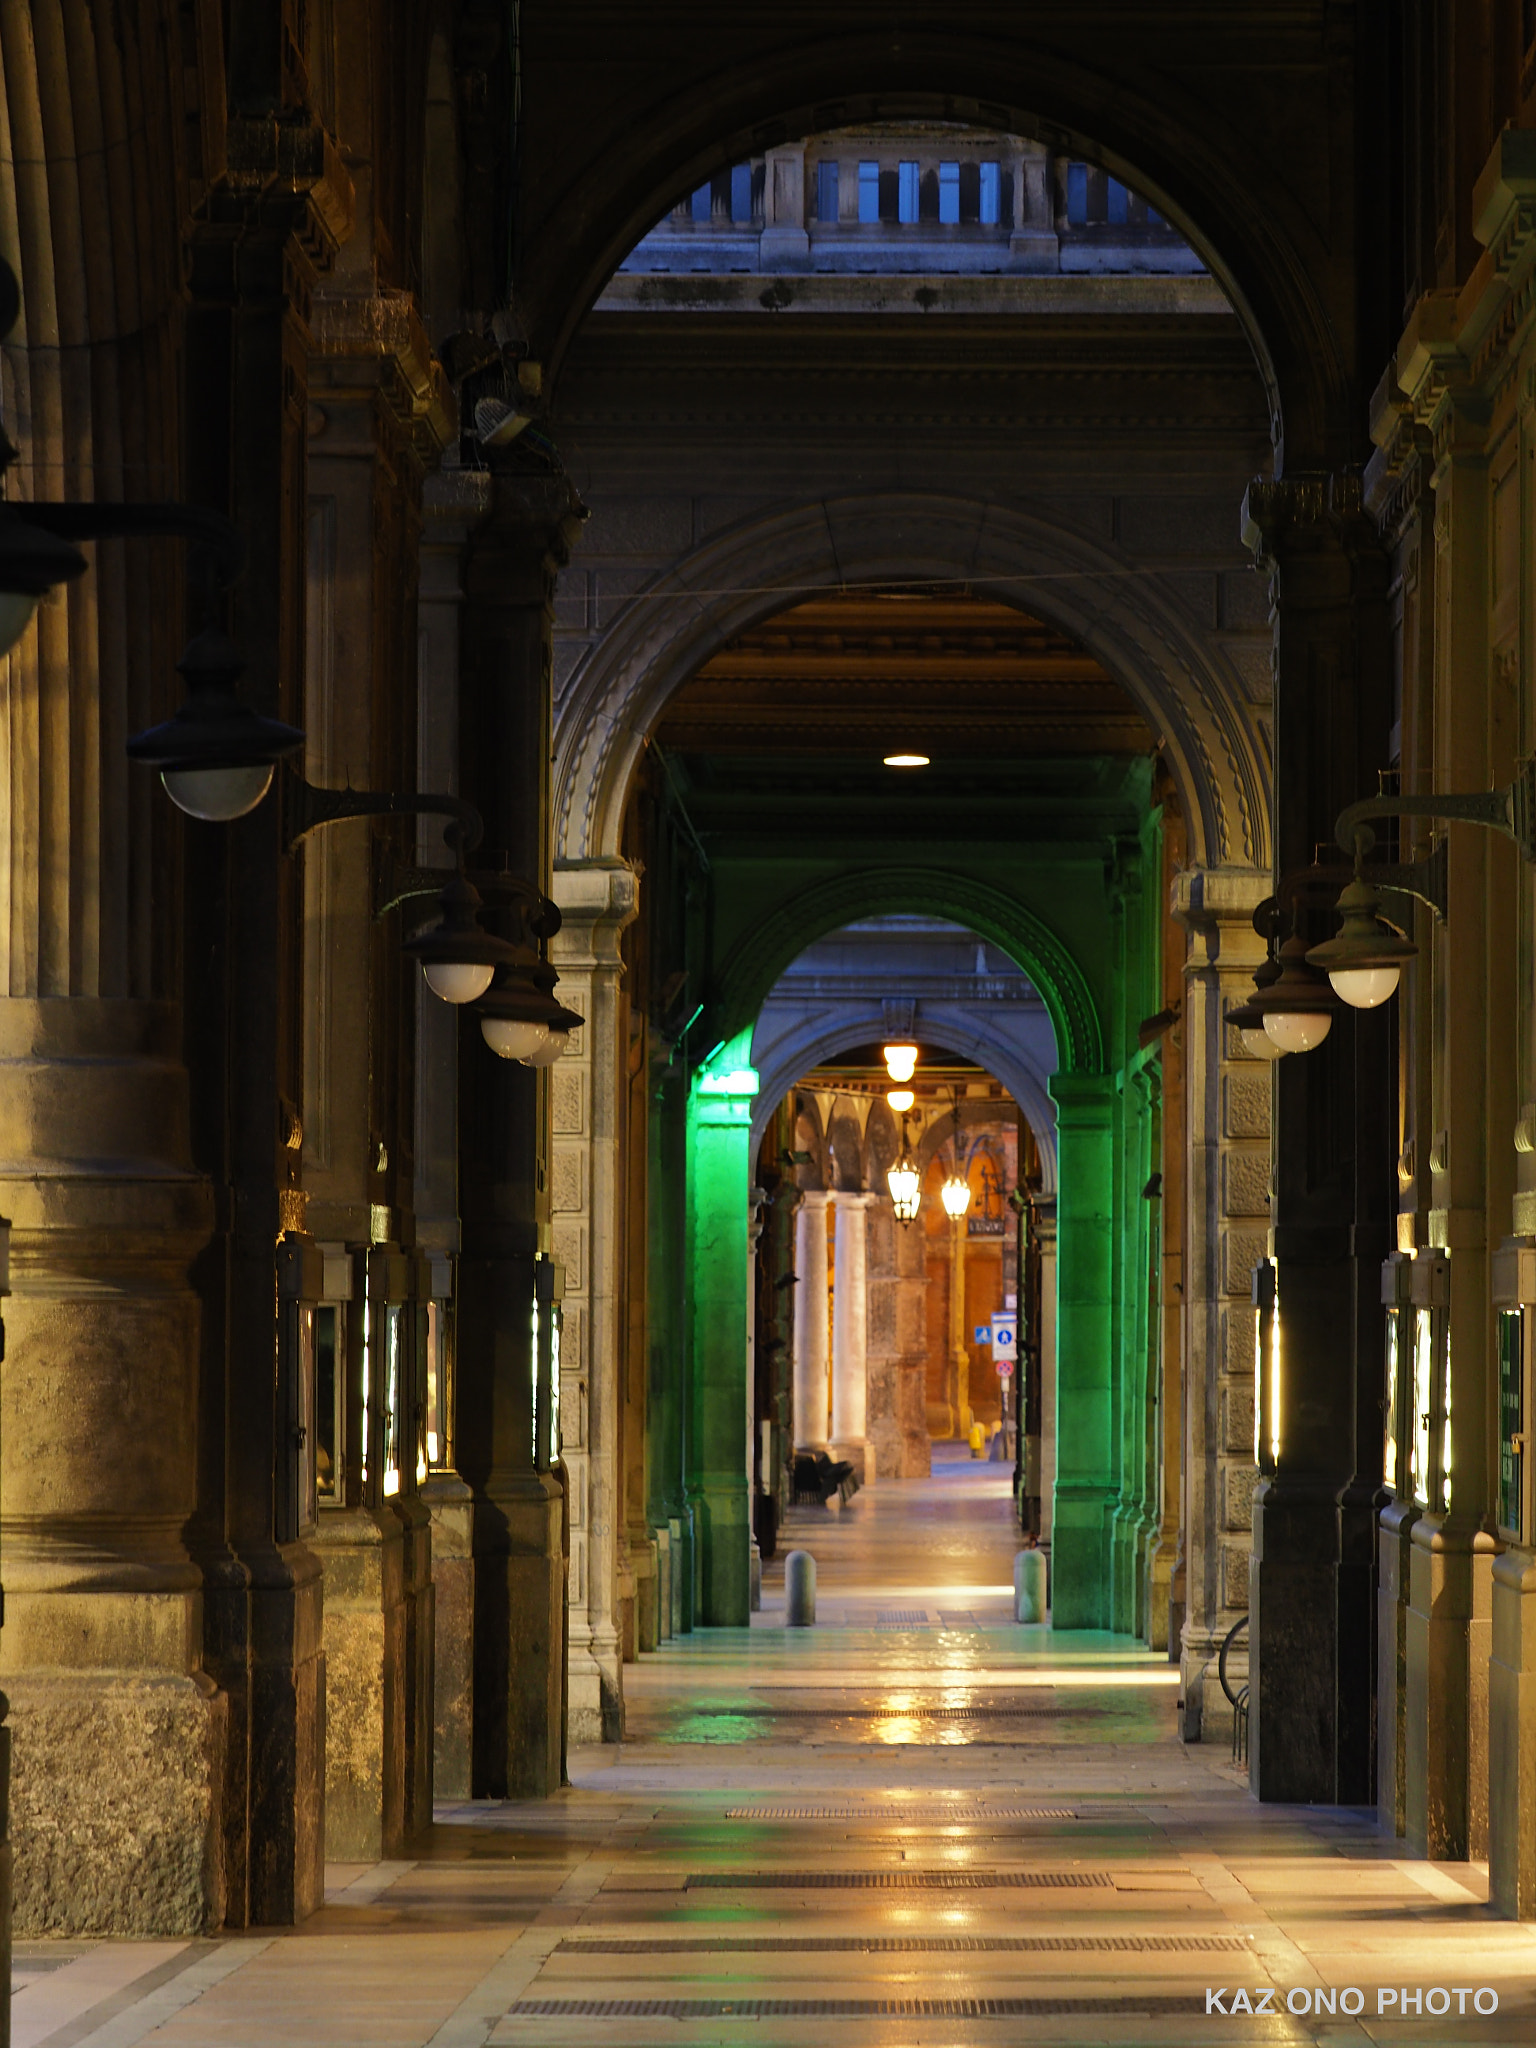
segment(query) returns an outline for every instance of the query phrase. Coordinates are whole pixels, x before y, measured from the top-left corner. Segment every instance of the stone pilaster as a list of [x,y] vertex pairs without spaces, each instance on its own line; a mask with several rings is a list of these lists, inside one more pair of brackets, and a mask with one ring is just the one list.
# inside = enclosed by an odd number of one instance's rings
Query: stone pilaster
[[834,1459],[851,1461],[862,1480],[866,1475],[868,1300],[866,1228],[868,1211],[875,1197],[862,1193],[840,1192],[833,1196],[837,1211],[834,1250],[831,1433],[831,1453]]
[[794,1383],[793,1442],[794,1448],[819,1448],[828,1442],[828,1387],[829,1353],[827,1302],[828,1245],[827,1208],[830,1197],[825,1190],[804,1190],[796,1219],[795,1266]]
[[[459,660],[464,563],[471,535],[491,509],[491,480],[487,472],[444,469],[424,479],[419,583],[416,765],[418,789],[454,793],[458,785]],[[435,1616],[433,1784],[441,1799],[470,1798],[475,1624],[472,1491],[450,1462],[435,1466],[421,1492],[431,1518],[431,1561]],[[415,979],[415,1077],[414,1200],[417,1242],[449,1283],[438,1304],[443,1326],[439,1340],[451,1369],[456,1315],[452,1286],[461,1244],[458,1168],[458,1017],[417,975]],[[446,856],[440,819],[424,818],[418,822],[416,853],[421,865],[441,865]],[[446,1421],[452,1445],[451,1384]]]
[[750,1529],[747,1473],[748,1259],[751,1111],[758,1080],[747,1061],[751,1034],[746,1031],[720,1048],[694,1075],[688,1106],[689,1162],[688,1202],[689,1404],[687,1440],[687,1485],[696,1533],[694,1568],[697,1618],[707,1626],[747,1626],[750,1612]]
[[564,919],[549,954],[560,975],[559,997],[586,1020],[550,1074],[552,1121],[551,1183],[552,1249],[567,1271],[561,1356],[561,1396],[570,1520],[568,1726],[572,1743],[619,1739],[623,1724],[622,1660],[616,1601],[621,1508],[619,1442],[622,1403],[620,1306],[624,1163],[619,1116],[626,1047],[621,1041],[621,935],[638,911],[638,877],[628,863],[618,859],[561,865],[554,876],[554,895]]
[[874,1197],[865,1220],[868,1307],[867,1346],[866,1478],[870,1480],[927,1476],[931,1469],[931,1443],[927,1427],[924,1239],[919,1229],[898,1224],[889,1198]]
[[[395,709],[411,697],[418,635],[412,587],[420,552],[422,467],[442,449],[451,425],[443,379],[410,299],[373,290],[371,264],[345,261],[312,305],[307,587],[306,774],[320,786],[405,790],[411,786],[413,744]],[[364,818],[328,826],[304,840],[304,1159],[310,1233],[372,1274],[416,1272],[414,1260],[378,1256],[383,1247],[415,1245],[409,1127],[401,1119],[411,1093],[412,1031],[421,978],[400,963],[393,927],[384,951],[373,902],[378,828]],[[337,1502],[322,1510],[313,1545],[326,1569],[325,1633],[328,1695],[326,1849],[335,1861],[394,1857],[429,1819],[434,1712],[431,1516],[419,1497],[414,1454],[401,1457],[398,1490],[385,1494],[381,1474],[351,1475]],[[368,1279],[374,1403],[382,1399],[378,1348],[385,1299]],[[415,1389],[402,1387],[398,1423],[414,1451]],[[420,835],[396,828],[396,851],[413,857]],[[440,827],[428,856],[435,867],[447,863]],[[363,1371],[363,1345],[348,1347],[354,1371]],[[363,1414],[361,1380],[352,1405]],[[350,1313],[364,1313],[359,1289]]]
[[1115,1494],[1111,1370],[1111,1250],[1113,1171],[1113,1079],[1107,1075],[1058,1072],[1050,1081],[1058,1117],[1057,1360],[1055,1395],[1056,1464],[1052,1521],[1052,1617],[1056,1628],[1104,1628],[1110,1625],[1110,1528]]
[[[1449,1416],[1455,1456],[1444,1500],[1432,1496],[1411,1531],[1405,1669],[1405,1832],[1410,1847],[1424,1856],[1459,1859],[1484,1855],[1488,1840],[1488,1662],[1493,1646],[1492,1494],[1484,1420],[1490,1404],[1490,1338],[1487,1195],[1490,1112],[1502,1077],[1490,1074],[1487,1003],[1502,1000],[1489,978],[1491,888],[1502,859],[1486,830],[1453,823],[1448,826],[1447,921],[1435,949],[1435,975],[1443,988],[1486,990],[1483,1002],[1442,1002],[1434,1064],[1428,1243],[1449,1255]],[[1413,414],[1433,441],[1436,691],[1455,704],[1471,705],[1486,688],[1489,659],[1489,407],[1445,323],[1446,297],[1438,294],[1422,303],[1399,351],[1398,378]],[[1455,791],[1487,788],[1493,767],[1487,718],[1451,715],[1436,719],[1432,788]]]
[[[561,1472],[540,1469],[533,1457],[533,1306],[536,1256],[550,1247],[549,1187],[551,1076],[491,1055],[473,1016],[461,1020],[459,1154],[462,1248],[459,1267],[456,1420],[459,1472],[471,1487],[475,1621],[472,1782],[476,1796],[544,1796],[560,1784],[564,1730],[564,1486]],[[466,566],[460,633],[460,787],[485,820],[485,839],[476,859],[548,887],[551,651],[555,578],[580,530],[580,504],[564,477],[493,471],[491,510],[474,537]],[[580,1417],[564,1419],[570,1439],[580,1441]]]
[[1225,1711],[1214,1668],[1222,1638],[1247,1608],[1252,1495],[1256,1483],[1251,1270],[1267,1253],[1271,1110],[1270,1068],[1246,1055],[1240,1037],[1223,1023],[1225,1011],[1246,996],[1265,947],[1253,929],[1252,912],[1270,890],[1269,878],[1251,871],[1190,869],[1176,877],[1171,912],[1188,934],[1181,1029],[1186,1123],[1182,1282],[1184,1614],[1180,1658],[1183,1733],[1188,1741],[1202,1739],[1205,1711]]

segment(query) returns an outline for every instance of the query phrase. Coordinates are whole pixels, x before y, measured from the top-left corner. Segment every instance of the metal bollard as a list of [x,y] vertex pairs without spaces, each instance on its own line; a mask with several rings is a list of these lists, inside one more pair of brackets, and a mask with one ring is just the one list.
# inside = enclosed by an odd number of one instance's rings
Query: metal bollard
[[1043,1549],[1023,1549],[1016,1554],[1014,1568],[1015,1621],[1022,1623],[1037,1623],[1046,1621],[1047,1595],[1047,1561]]
[[812,1554],[803,1550],[794,1550],[787,1554],[785,1562],[786,1627],[805,1627],[814,1625],[816,1618],[816,1563]]

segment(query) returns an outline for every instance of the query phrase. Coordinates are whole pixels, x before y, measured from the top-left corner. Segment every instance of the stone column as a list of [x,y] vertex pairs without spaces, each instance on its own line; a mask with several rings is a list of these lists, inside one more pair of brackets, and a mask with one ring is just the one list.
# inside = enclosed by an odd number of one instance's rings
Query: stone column
[[876,1198],[870,1194],[841,1192],[833,1196],[837,1210],[834,1255],[832,1366],[831,1452],[834,1459],[852,1461],[862,1481],[866,1476],[865,1444],[867,1409],[867,1344],[869,1307],[867,1286],[866,1215]]
[[748,1366],[748,1323],[751,1307],[747,1294],[751,1111],[758,1080],[749,1064],[750,1030],[725,1044],[695,1075],[689,1099],[688,1276],[690,1374],[687,1443],[687,1487],[694,1518],[696,1618],[707,1626],[748,1626],[750,1533],[744,1381]]
[[827,1207],[830,1197],[825,1190],[804,1190],[796,1216],[793,1447],[798,1449],[824,1447],[828,1440]]
[[1013,216],[1009,247],[1012,268],[1026,272],[1053,273],[1060,268],[1059,239],[1056,229],[1051,154],[1041,145],[1026,144],[1022,153],[1012,161],[1013,193]]
[[[1447,920],[1434,948],[1438,989],[1485,991],[1480,1002],[1440,1001],[1433,1093],[1428,1243],[1449,1253],[1449,1397],[1454,1460],[1448,1503],[1433,1499],[1412,1527],[1405,1674],[1405,1833],[1413,1853],[1439,1859],[1479,1858],[1488,1846],[1488,1662],[1492,1650],[1493,1506],[1488,1454],[1490,1338],[1487,1196],[1490,1111],[1503,1080],[1490,1075],[1488,1003],[1509,1004],[1513,991],[1489,985],[1490,896],[1503,851],[1483,829],[1448,825]],[[1473,705],[1487,691],[1490,540],[1486,402],[1469,381],[1459,354],[1443,349],[1433,301],[1421,329],[1411,328],[1399,355],[1399,381],[1434,438],[1434,571],[1437,696],[1442,706]],[[1432,788],[1473,791],[1490,785],[1489,719],[1455,714],[1436,717]]]
[[[1273,887],[1268,876],[1249,870],[1188,869],[1174,879],[1172,915],[1189,935],[1183,970],[1182,1052],[1186,1127],[1182,1163],[1182,1312],[1176,1320],[1186,1397],[1173,1421],[1183,1427],[1184,1620],[1179,1656],[1184,1739],[1201,1740],[1208,1687],[1214,1712],[1225,1706],[1215,1675],[1215,1658],[1224,1635],[1247,1609],[1252,1498],[1255,1486],[1252,1269],[1267,1253],[1271,1077],[1268,1064],[1248,1057],[1238,1034],[1225,1026],[1224,1012],[1247,994],[1265,946],[1253,929],[1252,912]],[[1173,1197],[1165,1175],[1165,1204]]]
[[1050,1080],[1058,1118],[1056,1469],[1052,1523],[1052,1616],[1057,1628],[1110,1626],[1110,1522],[1115,1499],[1111,1370],[1111,1310],[1113,1143],[1113,1077],[1059,1072]]
[[948,1370],[946,1376],[949,1409],[955,1436],[963,1440],[968,1434],[972,1419],[969,1395],[970,1351],[965,1338],[966,1257],[968,1246],[967,1217],[947,1218],[950,1237],[950,1267],[948,1313]]
[[[443,446],[451,429],[445,386],[418,318],[404,296],[378,296],[365,248],[355,263],[349,250],[312,304],[307,580],[306,773],[319,786],[405,790],[411,786],[411,735],[398,710],[414,696],[417,618],[411,590],[420,555],[421,451]],[[303,1151],[309,1233],[329,1251],[349,1256],[355,1270],[407,1271],[406,1262],[388,1255],[414,1244],[410,1034],[421,976],[402,977],[395,926],[382,933],[373,906],[380,829],[361,818],[326,827],[302,841],[305,914]],[[398,1492],[386,1498],[375,1473],[366,1489],[349,1468],[341,1501],[322,1509],[313,1544],[326,1570],[324,1649],[335,1736],[326,1747],[326,1853],[334,1861],[393,1858],[431,1818],[434,1636],[430,1514],[420,1499],[414,1458],[401,1457]],[[414,1399],[403,1393],[400,1421],[408,1443],[413,1437]],[[430,865],[449,863],[439,826]],[[412,854],[420,842],[413,826],[395,834]],[[362,1287],[352,1294],[352,1314],[362,1314]],[[348,1348],[360,1375],[362,1343]],[[351,1403],[364,1410],[360,1377]]]
[[760,268],[765,272],[805,270],[809,262],[810,240],[806,227],[805,160],[804,144],[787,144],[767,150],[765,164],[765,224],[760,239]]
[[[459,1272],[457,1427],[460,1472],[473,1489],[474,1602],[473,1785],[477,1797],[543,1796],[559,1788],[565,1718],[563,1691],[564,1634],[563,1487],[560,1473],[536,1470],[532,1453],[534,1260],[549,1245],[548,1170],[552,1074],[498,1059],[486,1048],[475,1016],[460,1023],[460,1177],[463,1241]],[[493,509],[470,550],[461,619],[460,783],[485,820],[485,839],[476,859],[548,886],[551,633],[555,576],[580,530],[580,505],[564,476],[535,477],[492,469]],[[580,1414],[564,1419],[572,1441],[580,1443]]]
[[[490,478],[487,472],[445,469],[425,479],[418,612],[417,787],[454,793],[458,785],[459,659],[464,562],[471,534],[491,508]],[[470,1798],[474,1651],[473,1494],[456,1469],[433,1471],[421,1492],[430,1516],[434,1611],[434,1790],[441,1799]],[[419,973],[416,978],[415,1213],[419,1246],[448,1277],[455,1272],[461,1244],[458,1168],[458,1017],[453,1007],[438,1000]],[[441,827],[436,819],[422,819],[417,832],[417,860],[435,866],[445,858]],[[451,1294],[443,1296],[449,1325],[444,1337],[451,1344],[456,1307]]]
[[616,1606],[620,1512],[619,1424],[622,1399],[619,1307],[622,1266],[623,1177],[618,1089],[627,1047],[621,1043],[621,936],[638,911],[638,877],[627,862],[615,858],[558,866],[552,887],[564,921],[550,948],[561,1000],[587,1020],[550,1073],[553,1137],[550,1189],[553,1251],[567,1271],[561,1355],[561,1397],[570,1522],[568,1726],[573,1744],[620,1739],[623,1722],[622,1660]]
[[931,1448],[926,1413],[925,1259],[922,1232],[897,1223],[889,1198],[874,1196],[866,1220],[866,1257],[868,1302],[866,1452],[866,1480],[927,1476],[931,1468]]
[[[1384,1329],[1379,1296],[1393,1150],[1378,1094],[1361,1090],[1360,1076],[1387,1064],[1386,1021],[1379,1013],[1350,1013],[1314,1053],[1275,1061],[1271,1247],[1278,1274],[1281,1415],[1277,1463],[1255,1494],[1251,1596],[1250,1779],[1262,1799],[1365,1802],[1375,1792],[1357,1687],[1374,1688],[1375,1595],[1359,1560],[1372,1541],[1371,1464],[1379,1480],[1380,1440],[1358,1441],[1358,1413],[1382,1394]],[[1282,873],[1306,867],[1345,804],[1375,788],[1375,771],[1387,757],[1391,703],[1386,560],[1362,511],[1357,477],[1303,475],[1249,486],[1244,532],[1270,576],[1274,626],[1276,862]],[[1327,932],[1333,920],[1302,911],[1306,931]]]
[[1042,1203],[1037,1219],[1040,1242],[1041,1276],[1041,1417],[1040,1457],[1041,1543],[1050,1546],[1053,1532],[1057,1459],[1057,1402],[1058,1364],[1057,1345],[1058,1299],[1057,1219],[1055,1202]]
[[685,1085],[671,1045],[657,1034],[650,1045],[651,1110],[648,1132],[646,1282],[648,1367],[647,1424],[648,1511],[658,1548],[660,1626],[663,1637],[688,1633],[693,1627],[693,1521],[686,1489],[684,1437],[688,1344],[685,1313],[687,1217],[687,1121]]

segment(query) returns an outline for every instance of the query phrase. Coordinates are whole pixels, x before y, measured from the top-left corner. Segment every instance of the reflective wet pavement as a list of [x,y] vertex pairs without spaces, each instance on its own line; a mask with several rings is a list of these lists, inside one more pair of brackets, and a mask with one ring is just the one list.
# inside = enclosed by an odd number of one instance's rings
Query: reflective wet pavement
[[[15,2048],[263,2048],[279,2043],[487,2048],[487,2044],[753,2044],[753,2048],[985,2043],[1536,2042],[1536,1931],[1489,1915],[1482,1868],[1415,1864],[1362,1813],[1255,1806],[1221,1739],[1189,1749],[1175,1739],[1176,1673],[1131,1641],[1011,1623],[1012,1534],[1006,1471],[950,1458],[930,1481],[867,1490],[844,1511],[798,1511],[764,1580],[764,1609],[750,1630],[700,1632],[627,1669],[627,1741],[572,1758],[572,1789],[546,1805],[445,1807],[422,1853],[407,1863],[332,1868],[326,1909],[298,1931],[200,1943],[25,1944],[18,1955]],[[820,1618],[810,1631],[784,1628],[782,1554],[798,1544],[818,1557]]]

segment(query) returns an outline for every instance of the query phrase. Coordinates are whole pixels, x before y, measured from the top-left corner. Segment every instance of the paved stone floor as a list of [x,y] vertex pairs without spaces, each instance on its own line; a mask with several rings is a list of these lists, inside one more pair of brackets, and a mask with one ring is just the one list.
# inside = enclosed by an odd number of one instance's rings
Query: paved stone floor
[[[764,1607],[750,1631],[699,1633],[628,1670],[629,1740],[572,1759],[573,1789],[545,1806],[449,1806],[413,1861],[332,1868],[326,1908],[298,1931],[229,1940],[22,1945],[13,2010],[15,2048],[424,2048],[752,2044],[752,2048],[960,2048],[960,2044],[1517,2043],[1536,2045],[1536,1931],[1489,1915],[1482,1867],[1415,1864],[1362,1813],[1255,1807],[1221,1740],[1188,1750],[1174,1738],[1175,1674],[1132,1642],[1011,1624],[1008,1482],[1001,1468],[947,1459],[933,1481],[866,1490],[845,1511],[799,1512],[787,1537],[819,1558],[819,1625],[784,1630],[781,1559],[765,1573]],[[1380,1991],[1447,1992],[1448,2014],[1378,2012]],[[1322,1992],[1324,2011],[1286,2012],[1287,1999]]]

